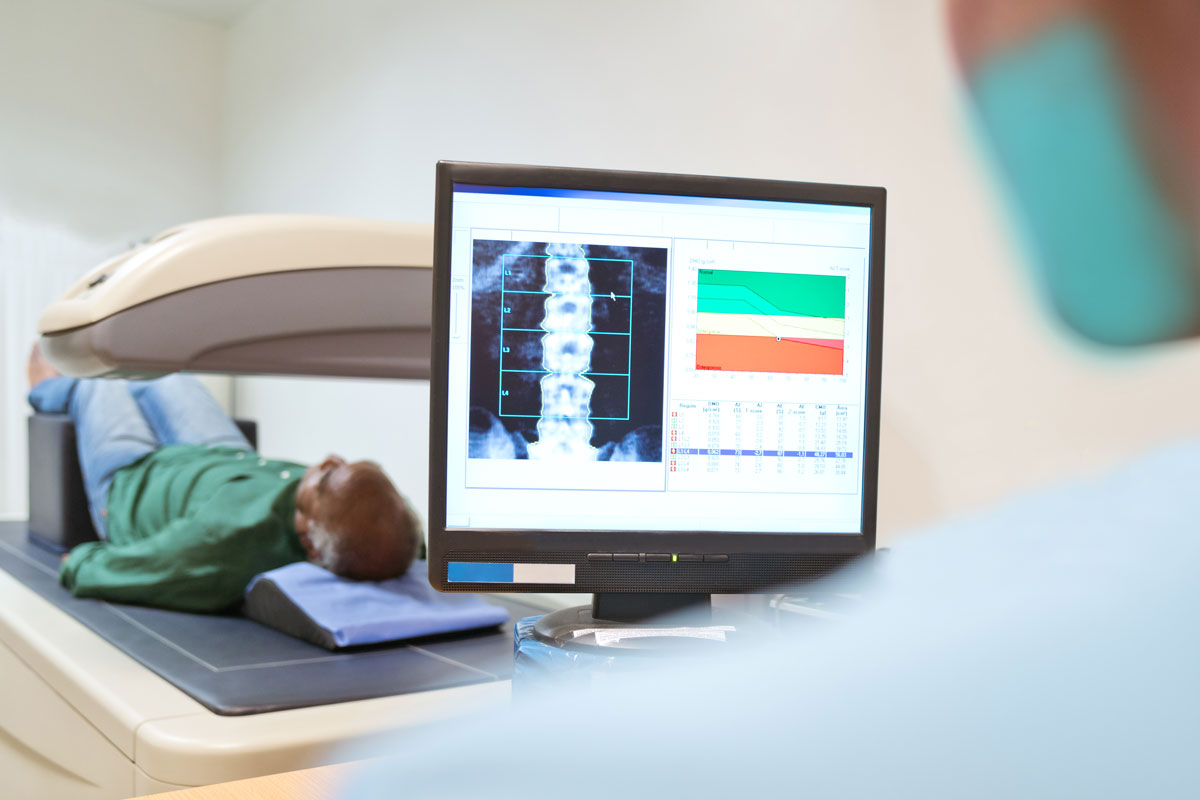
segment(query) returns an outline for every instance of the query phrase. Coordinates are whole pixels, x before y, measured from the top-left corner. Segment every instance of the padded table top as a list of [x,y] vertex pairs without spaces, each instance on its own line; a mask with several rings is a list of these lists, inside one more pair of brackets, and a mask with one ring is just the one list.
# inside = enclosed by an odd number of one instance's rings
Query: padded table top
[[[25,522],[0,522],[0,568],[48,601],[219,715],[242,715],[426,691],[507,679],[512,673],[512,634],[509,626],[333,653],[239,616],[195,614],[75,598],[57,582],[58,555],[28,540]],[[511,595],[492,599],[507,608],[513,620],[542,611]]]

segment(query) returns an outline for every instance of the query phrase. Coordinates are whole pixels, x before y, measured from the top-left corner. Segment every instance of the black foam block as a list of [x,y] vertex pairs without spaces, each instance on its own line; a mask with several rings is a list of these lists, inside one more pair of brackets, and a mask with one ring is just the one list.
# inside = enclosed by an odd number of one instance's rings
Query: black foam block
[[[78,456],[75,426],[69,415],[35,413],[28,420],[29,533],[38,543],[59,551],[68,550],[81,543],[95,540],[97,535],[90,517]],[[249,420],[234,420],[253,448],[257,446],[257,424]]]

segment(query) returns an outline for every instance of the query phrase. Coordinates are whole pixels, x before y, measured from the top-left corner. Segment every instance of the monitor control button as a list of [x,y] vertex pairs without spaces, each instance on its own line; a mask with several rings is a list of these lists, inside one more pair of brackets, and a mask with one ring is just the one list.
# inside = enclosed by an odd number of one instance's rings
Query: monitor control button
[[728,555],[724,554],[707,554],[703,557],[705,562],[728,562]]
[[647,553],[644,559],[648,562],[654,562],[671,561],[671,555],[667,553]]
[[640,560],[640,553],[615,553],[611,555],[613,561],[622,562],[636,562]]
[[610,553],[587,553],[587,561],[612,561],[614,556]]
[[683,562],[699,562],[703,560],[703,556],[699,554],[682,554],[678,554],[678,561]]

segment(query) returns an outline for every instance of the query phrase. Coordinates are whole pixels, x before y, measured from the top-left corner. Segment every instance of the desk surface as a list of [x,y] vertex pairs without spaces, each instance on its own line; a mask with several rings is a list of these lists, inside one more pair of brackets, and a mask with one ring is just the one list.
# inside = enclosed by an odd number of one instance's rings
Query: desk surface
[[323,800],[336,797],[341,786],[358,766],[352,763],[315,768],[154,795],[157,800]]

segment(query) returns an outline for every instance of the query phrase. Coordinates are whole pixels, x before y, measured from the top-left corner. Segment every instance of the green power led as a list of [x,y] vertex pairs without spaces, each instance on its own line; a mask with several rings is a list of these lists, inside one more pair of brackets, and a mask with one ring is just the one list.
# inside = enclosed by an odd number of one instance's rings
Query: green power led
[[678,559],[677,554],[672,554],[672,562],[677,562]]

